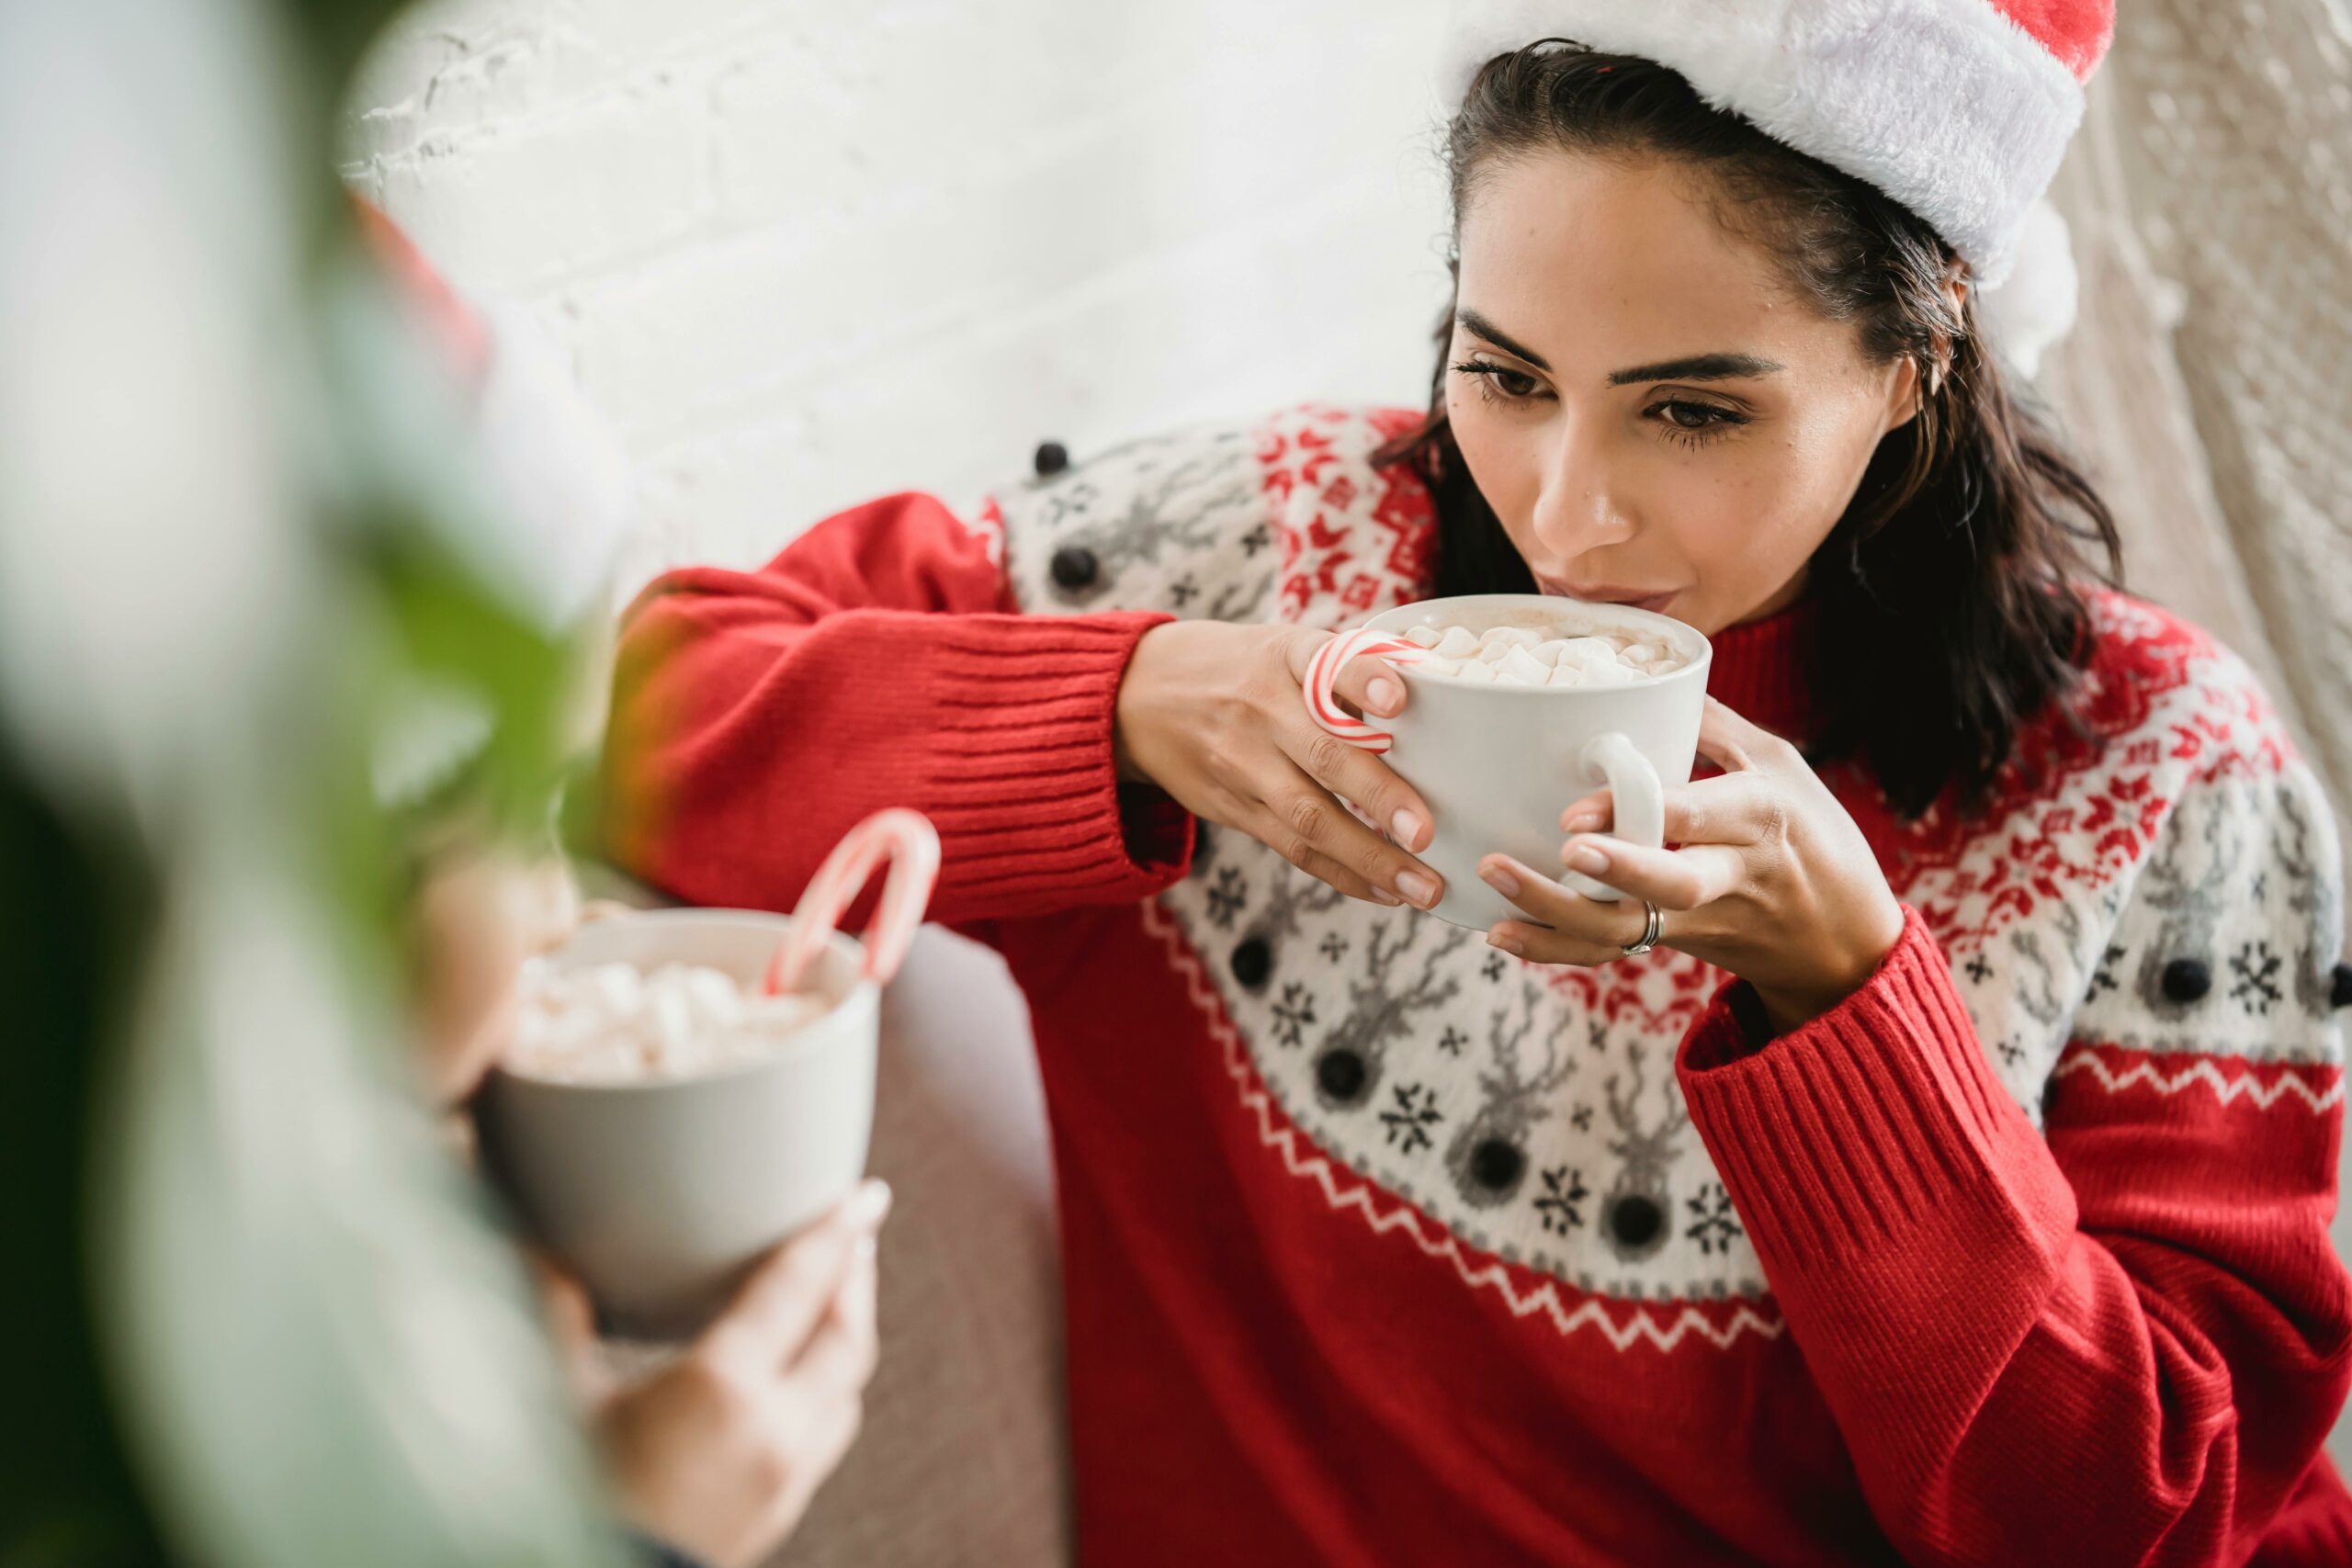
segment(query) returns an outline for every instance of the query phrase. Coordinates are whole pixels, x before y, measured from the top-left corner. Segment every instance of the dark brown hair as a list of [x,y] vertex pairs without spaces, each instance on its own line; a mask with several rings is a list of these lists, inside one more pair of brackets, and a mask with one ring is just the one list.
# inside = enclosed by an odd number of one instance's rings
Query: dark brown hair
[[[1490,61],[1478,73],[1447,134],[1446,152],[1456,222],[1481,174],[1496,161],[1549,149],[1664,158],[1691,165],[1711,179],[1724,220],[1768,246],[1792,282],[1826,319],[1857,324],[1863,352],[1877,363],[1909,357],[1920,369],[1920,412],[1882,440],[1850,503],[1813,558],[1815,756],[1864,758],[1898,810],[1917,816],[1951,789],[1963,807],[1980,801],[2028,724],[2073,692],[2090,637],[2081,580],[2120,574],[2120,542],[2106,505],[2031,410],[2014,398],[1978,337],[1973,290],[1955,310],[1948,285],[1960,262],[1926,222],[1872,187],[1773,140],[1741,118],[1704,104],[1682,76],[1657,63],[1552,39]],[[1438,514],[1437,592],[1532,592],[1532,577],[1464,467],[1444,412],[1453,305],[1437,333],[1440,350],[1427,421],[1383,450],[1379,461],[1407,463],[1429,484]]]

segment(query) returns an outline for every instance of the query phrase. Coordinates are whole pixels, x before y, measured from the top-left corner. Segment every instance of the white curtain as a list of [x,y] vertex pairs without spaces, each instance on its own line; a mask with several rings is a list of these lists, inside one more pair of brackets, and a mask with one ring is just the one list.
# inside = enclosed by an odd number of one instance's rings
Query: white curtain
[[[2352,34],[2343,0],[2134,0],[2121,8],[2114,48],[2093,88],[2088,117],[2052,195],[2071,225],[2081,279],[2081,321],[2044,366],[2043,387],[2116,510],[2125,538],[2129,586],[2199,621],[2252,660],[2333,795],[2340,825],[2352,807]],[[2339,1467],[2352,1471],[2352,1413],[2330,1444]],[[2335,1226],[2338,1251],[2352,1258],[2352,1207],[2340,1202]],[[2352,1193],[2352,1139],[2339,1180]]]
[[2253,661],[2333,794],[2340,822],[2352,806],[2352,30],[2341,0],[2138,0],[2121,8],[2114,48],[2093,89],[2087,120],[2052,195],[2070,222],[2082,278],[2082,321],[2044,369],[2045,389],[2114,505],[2125,534],[2130,586],[2203,623]]

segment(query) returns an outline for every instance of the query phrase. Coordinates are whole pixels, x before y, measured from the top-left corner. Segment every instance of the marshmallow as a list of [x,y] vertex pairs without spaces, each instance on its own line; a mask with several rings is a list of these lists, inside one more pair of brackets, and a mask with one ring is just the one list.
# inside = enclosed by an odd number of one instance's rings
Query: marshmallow
[[1618,657],[1618,647],[1607,637],[1588,636],[1563,641],[1560,646],[1560,653],[1555,663],[1567,662],[1584,665],[1614,661]]
[[1526,647],[1514,645],[1509,649],[1502,659],[1496,663],[1496,675],[1498,682],[1508,682],[1529,685],[1544,685],[1553,671],[1533,657]]
[[1598,689],[1628,685],[1644,677],[1645,672],[1618,662],[1602,663],[1597,661],[1588,664],[1564,663],[1552,671],[1550,685]]
[[567,1082],[616,1083],[689,1077],[718,1072],[763,1059],[788,1036],[829,1010],[825,999],[804,993],[775,997],[746,992],[729,975],[706,966],[669,964],[647,975],[618,962],[564,972],[536,959],[522,969],[515,1040],[504,1066],[521,1076]]
[[1641,633],[1611,630],[1547,638],[1532,627],[1498,626],[1477,635],[1462,626],[1441,627],[1414,627],[1405,635],[1428,652],[1411,666],[1421,674],[1480,684],[1557,688],[1600,688],[1623,686],[1682,667],[1682,657],[1665,642],[1645,639]]

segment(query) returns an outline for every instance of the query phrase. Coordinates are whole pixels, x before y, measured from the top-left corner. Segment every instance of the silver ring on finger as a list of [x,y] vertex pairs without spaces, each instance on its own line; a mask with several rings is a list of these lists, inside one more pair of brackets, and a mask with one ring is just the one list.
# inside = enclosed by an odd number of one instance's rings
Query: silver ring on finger
[[1639,957],[1652,951],[1662,937],[1663,916],[1657,905],[1645,900],[1646,918],[1644,932],[1638,941],[1623,948],[1623,955],[1627,958]]

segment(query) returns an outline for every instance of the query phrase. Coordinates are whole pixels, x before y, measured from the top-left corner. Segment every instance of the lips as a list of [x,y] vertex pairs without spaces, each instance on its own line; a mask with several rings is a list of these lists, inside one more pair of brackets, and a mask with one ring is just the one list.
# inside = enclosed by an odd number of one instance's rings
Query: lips
[[1539,579],[1539,585],[1544,592],[1586,603],[1612,604],[1656,612],[1660,611],[1675,598],[1679,591],[1657,592],[1606,586],[1583,586],[1545,579]]

